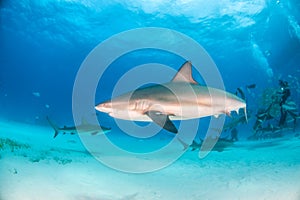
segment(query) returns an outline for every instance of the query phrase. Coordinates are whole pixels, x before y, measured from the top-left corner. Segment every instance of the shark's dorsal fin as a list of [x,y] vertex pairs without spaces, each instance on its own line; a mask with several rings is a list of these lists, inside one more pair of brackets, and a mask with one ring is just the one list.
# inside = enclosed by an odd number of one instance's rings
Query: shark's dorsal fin
[[178,71],[177,73],[172,80],[172,82],[186,82],[194,84],[199,84],[193,79],[192,74],[192,65],[190,61],[186,61],[181,67]]

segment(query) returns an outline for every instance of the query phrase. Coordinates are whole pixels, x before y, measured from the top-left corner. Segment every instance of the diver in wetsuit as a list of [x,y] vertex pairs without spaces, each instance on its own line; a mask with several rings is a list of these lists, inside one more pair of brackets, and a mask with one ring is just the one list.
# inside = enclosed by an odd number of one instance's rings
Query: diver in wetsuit
[[279,80],[279,83],[281,91],[277,92],[282,95],[281,97],[280,106],[281,106],[286,102],[287,98],[291,95],[288,83],[289,82],[285,81]]
[[279,105],[280,105],[280,110],[281,114],[279,122],[279,127],[281,127],[285,124],[288,112],[284,107],[283,105],[287,102],[286,101],[291,94],[290,91],[289,86],[287,81],[285,81],[279,80],[280,90],[281,91],[277,92],[281,97]]
[[[270,133],[272,137],[277,135],[272,135],[284,129],[290,127],[285,127],[288,122],[288,117],[290,117],[294,120],[294,124],[293,129],[295,131],[297,119],[300,119],[300,116],[295,102],[289,100],[291,93],[288,82],[279,80],[280,90],[273,90],[272,95],[268,96],[271,97],[269,106],[265,109],[261,109],[257,112],[256,117],[256,121],[253,127],[254,134],[250,137],[255,138],[262,136],[266,133],[266,134]],[[273,119],[277,120],[279,117],[279,121],[274,124],[271,122],[275,122]],[[263,125],[268,121],[268,126]]]

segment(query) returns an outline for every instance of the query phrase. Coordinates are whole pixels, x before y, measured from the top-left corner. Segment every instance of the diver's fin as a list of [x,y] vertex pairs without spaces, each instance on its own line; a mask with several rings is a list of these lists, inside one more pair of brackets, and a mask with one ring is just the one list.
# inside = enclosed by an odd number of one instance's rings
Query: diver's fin
[[59,131],[59,127],[52,122],[49,118],[48,115],[46,118],[49,123],[54,130],[55,131],[54,138],[58,135]]
[[173,123],[169,118],[169,116],[162,113],[158,111],[149,111],[145,113],[149,118],[150,118],[157,124],[161,127],[173,133],[178,133],[178,131],[174,124]]

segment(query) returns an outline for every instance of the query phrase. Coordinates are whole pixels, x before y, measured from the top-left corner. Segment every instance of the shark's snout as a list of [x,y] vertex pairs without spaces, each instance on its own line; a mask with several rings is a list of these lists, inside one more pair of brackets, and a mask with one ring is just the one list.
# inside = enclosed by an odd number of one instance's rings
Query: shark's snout
[[108,113],[112,112],[112,102],[108,101],[97,105],[96,107],[95,105],[95,109],[102,112]]

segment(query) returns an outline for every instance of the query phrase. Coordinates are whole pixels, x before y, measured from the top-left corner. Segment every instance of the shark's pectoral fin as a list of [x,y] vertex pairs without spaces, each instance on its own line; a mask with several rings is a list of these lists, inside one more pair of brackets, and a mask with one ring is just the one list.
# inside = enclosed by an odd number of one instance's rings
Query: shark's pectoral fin
[[145,113],[150,119],[151,117],[152,121],[159,125],[161,127],[175,134],[179,132],[173,123],[169,118],[169,116],[162,113],[158,111],[148,111]]

